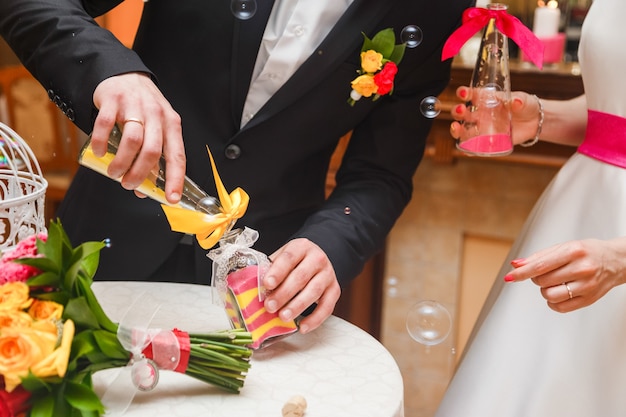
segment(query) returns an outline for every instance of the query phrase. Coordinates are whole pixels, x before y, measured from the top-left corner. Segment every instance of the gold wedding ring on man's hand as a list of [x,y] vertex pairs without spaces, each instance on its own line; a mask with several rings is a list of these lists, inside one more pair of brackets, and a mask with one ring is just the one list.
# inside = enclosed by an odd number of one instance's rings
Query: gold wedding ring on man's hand
[[124,124],[131,122],[137,123],[141,125],[142,127],[144,126],[144,122],[140,119],[131,117],[124,119]]
[[570,287],[567,282],[565,282],[561,285],[564,285],[568,293],[569,299],[572,299],[573,297],[573,293]]

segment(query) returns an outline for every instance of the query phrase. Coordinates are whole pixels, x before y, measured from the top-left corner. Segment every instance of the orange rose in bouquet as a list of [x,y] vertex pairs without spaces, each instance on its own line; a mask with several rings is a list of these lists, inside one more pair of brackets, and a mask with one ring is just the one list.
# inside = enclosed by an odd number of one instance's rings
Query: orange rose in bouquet
[[60,326],[62,306],[56,303],[48,301],[36,301],[30,297],[28,284],[21,282],[4,283],[0,288],[0,317],[2,317],[2,330],[0,334],[0,373],[4,376],[5,391],[12,392],[30,372],[37,377],[64,376],[67,369],[72,339],[74,335],[74,325],[72,320],[67,320]]

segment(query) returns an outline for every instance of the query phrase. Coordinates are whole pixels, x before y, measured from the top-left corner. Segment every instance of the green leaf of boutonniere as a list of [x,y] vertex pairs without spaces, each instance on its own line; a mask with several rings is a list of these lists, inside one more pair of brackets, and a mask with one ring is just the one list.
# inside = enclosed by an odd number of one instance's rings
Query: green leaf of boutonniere
[[403,42],[402,44],[396,45],[395,44],[394,49],[392,53],[389,58],[389,60],[397,64],[399,64],[403,58],[406,46]]
[[400,62],[404,54],[405,48],[405,44],[403,43],[396,45],[395,42],[396,41],[393,29],[387,28],[379,32],[371,39],[364,34],[364,41],[362,51],[374,50],[382,55],[384,60],[392,61],[397,64]]

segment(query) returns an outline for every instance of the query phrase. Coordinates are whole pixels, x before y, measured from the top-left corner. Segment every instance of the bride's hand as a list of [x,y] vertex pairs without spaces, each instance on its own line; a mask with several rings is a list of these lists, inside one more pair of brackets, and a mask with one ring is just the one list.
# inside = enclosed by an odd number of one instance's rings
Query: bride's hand
[[[513,143],[519,144],[535,137],[538,127],[540,110],[538,100],[535,96],[521,91],[512,92],[511,104]],[[461,103],[453,107],[451,111],[451,115],[455,120],[451,125],[450,130],[452,137],[456,139],[460,137],[462,127],[460,123],[469,118],[470,113],[467,109],[466,105]],[[466,86],[459,86],[456,91],[457,97],[465,103],[472,101],[472,90]]]
[[521,281],[530,278],[538,286],[549,307],[558,312],[567,312],[588,306],[599,300],[614,287],[626,283],[626,237],[609,240],[590,239],[571,241],[553,246],[535,253],[524,259],[515,259],[511,263],[515,269],[504,277],[506,282]]

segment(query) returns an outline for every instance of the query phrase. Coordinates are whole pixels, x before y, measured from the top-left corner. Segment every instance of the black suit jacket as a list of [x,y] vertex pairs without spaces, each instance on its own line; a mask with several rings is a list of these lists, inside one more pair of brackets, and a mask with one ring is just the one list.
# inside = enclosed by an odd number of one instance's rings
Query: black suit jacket
[[[91,98],[98,83],[109,76],[132,71],[149,71],[182,119],[187,159],[187,174],[212,195],[216,195],[205,145],[209,145],[227,190],[240,186],[251,196],[248,212],[237,224],[258,230],[261,236],[254,248],[269,254],[293,237],[306,237],[320,246],[328,255],[342,285],[358,274],[365,262],[381,248],[391,227],[411,198],[413,174],[423,154],[425,140],[432,121],[420,113],[420,101],[426,97],[438,95],[448,82],[450,62],[441,62],[441,47],[451,32],[459,25],[463,9],[473,5],[473,0],[356,0],[315,52],[243,129],[239,128],[242,110],[261,38],[273,1],[257,0],[260,9],[252,19],[243,22],[233,17],[228,0],[148,0],[132,52],[124,47],[89,18],[113,8],[120,1],[24,0],[18,2],[0,1],[0,31],[24,63],[81,129],[90,132],[96,112]],[[73,242],[110,238],[113,246],[103,252],[97,279],[141,279],[149,275],[173,250],[182,236],[171,231],[158,203],[139,199],[118,184],[83,167],[78,172],[59,214]],[[350,84],[360,66],[360,51],[364,33],[371,37],[381,29],[393,28],[399,43],[401,30],[410,24],[420,28],[424,39],[416,48],[407,48],[398,72],[393,94],[374,101],[364,98],[351,107],[347,102],[351,88]],[[328,200],[324,198],[326,175],[330,157],[340,137],[353,130],[353,135],[337,177],[337,187]],[[198,247],[196,261],[206,267],[210,262]]]

